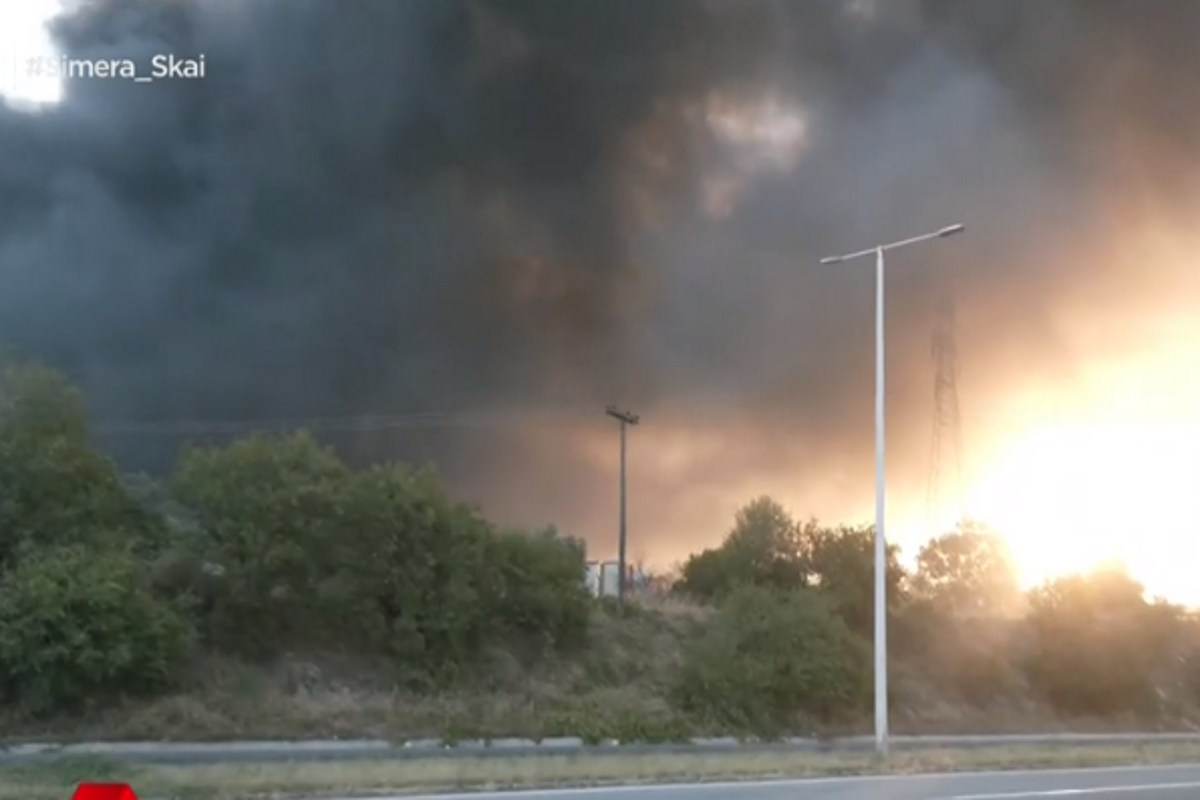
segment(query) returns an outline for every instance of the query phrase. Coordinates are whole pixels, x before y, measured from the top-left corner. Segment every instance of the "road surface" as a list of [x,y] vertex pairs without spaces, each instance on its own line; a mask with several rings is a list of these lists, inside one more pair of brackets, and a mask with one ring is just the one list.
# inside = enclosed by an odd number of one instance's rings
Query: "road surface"
[[515,792],[487,792],[402,798],[407,800],[1040,800],[1200,800],[1200,763],[1194,765],[1080,770],[1060,770],[814,779],[759,782],[615,787],[573,790],[546,790]]

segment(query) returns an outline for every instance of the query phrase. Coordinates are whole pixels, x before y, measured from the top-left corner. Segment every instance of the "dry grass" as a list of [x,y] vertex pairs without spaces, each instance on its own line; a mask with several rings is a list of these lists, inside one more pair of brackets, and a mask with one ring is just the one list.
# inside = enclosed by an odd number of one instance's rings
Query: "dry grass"
[[1154,745],[1142,747],[1033,748],[1013,747],[961,751],[933,751],[896,753],[884,764],[867,754],[800,754],[796,753],[629,755],[305,763],[213,765],[177,767],[125,767],[102,761],[79,761],[19,768],[0,768],[0,800],[62,800],[80,780],[129,781],[142,797],[220,800],[247,800],[251,798],[343,796],[477,788],[495,789],[653,782],[981,770],[1188,763],[1200,759],[1200,746]]
[[601,727],[632,715],[651,719],[668,714],[661,685],[678,661],[680,639],[704,619],[707,611],[675,601],[662,600],[626,613],[611,609],[595,617],[595,637],[601,644],[578,657],[539,662],[535,668],[515,662],[510,654],[498,653],[487,682],[472,690],[443,695],[419,695],[389,687],[380,670],[330,659],[291,659],[267,669],[212,657],[196,667],[196,681],[187,690],[148,701],[118,704],[90,714],[36,724],[0,716],[0,740],[196,740],[324,738],[440,738],[461,739],[512,736],[540,737],[579,734],[588,725]]
[[[510,654],[500,654],[487,680],[474,690],[439,696],[422,696],[390,688],[384,670],[332,658],[288,660],[268,669],[212,658],[197,666],[195,681],[187,690],[146,702],[127,703],[88,714],[36,724],[0,713],[0,740],[202,740],[328,738],[439,738],[460,739],[516,736],[590,735],[606,739],[612,730],[665,731],[676,722],[664,700],[664,686],[679,660],[680,641],[705,622],[711,611],[670,597],[651,597],[624,613],[611,606],[596,616],[595,647],[575,658],[521,665]],[[1153,726],[1139,719],[1061,720],[1019,688],[979,708],[947,694],[946,682],[925,669],[897,662],[893,685],[899,697],[892,724],[896,733],[993,733],[1078,731],[1193,730],[1194,709],[1174,700],[1183,713]],[[822,731],[831,734],[868,731],[868,719],[861,726]],[[956,650],[951,647],[937,657],[937,663],[950,663]],[[688,729],[695,736],[718,732]]]

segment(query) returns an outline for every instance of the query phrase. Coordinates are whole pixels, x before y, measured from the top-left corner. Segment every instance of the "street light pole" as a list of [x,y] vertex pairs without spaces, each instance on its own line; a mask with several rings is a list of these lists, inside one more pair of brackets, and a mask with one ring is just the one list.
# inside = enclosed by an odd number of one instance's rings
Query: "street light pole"
[[620,434],[620,461],[619,494],[620,498],[619,521],[619,542],[618,565],[619,569],[618,590],[618,600],[623,603],[626,595],[627,571],[627,519],[626,496],[626,469],[627,427],[639,424],[639,416],[627,410],[620,410],[614,405],[609,405],[606,409],[606,414],[619,422]]
[[966,229],[961,223],[937,231],[851,253],[821,259],[821,264],[835,264],[874,254],[876,263],[875,278],[875,519],[874,566],[874,702],[876,752],[882,756],[887,756],[889,739],[888,726],[888,691],[886,589],[887,576],[885,519],[886,505],[885,457],[886,453],[885,418],[885,251],[960,233]]

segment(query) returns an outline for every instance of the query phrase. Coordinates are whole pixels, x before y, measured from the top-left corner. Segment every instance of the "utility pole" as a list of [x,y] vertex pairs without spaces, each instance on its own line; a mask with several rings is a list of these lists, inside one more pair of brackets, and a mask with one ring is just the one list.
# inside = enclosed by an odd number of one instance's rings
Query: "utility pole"
[[619,541],[618,564],[619,568],[618,595],[619,601],[623,603],[626,595],[627,573],[627,515],[626,492],[626,468],[627,430],[628,426],[639,424],[639,416],[627,410],[620,410],[616,405],[609,405],[606,409],[606,414],[618,421],[620,430],[620,442],[619,495],[620,499],[619,520]]

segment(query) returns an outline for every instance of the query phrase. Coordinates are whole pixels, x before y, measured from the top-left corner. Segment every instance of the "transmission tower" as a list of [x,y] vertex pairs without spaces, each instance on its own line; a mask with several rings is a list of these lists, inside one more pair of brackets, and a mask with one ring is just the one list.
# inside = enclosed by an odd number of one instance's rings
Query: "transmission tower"
[[933,399],[934,404],[926,504],[931,525],[941,523],[939,517],[946,512],[953,512],[956,522],[962,519],[964,511],[962,476],[962,433],[958,389],[959,369],[955,294],[951,269],[940,270],[937,282],[939,294],[936,306],[931,348],[934,371]]

